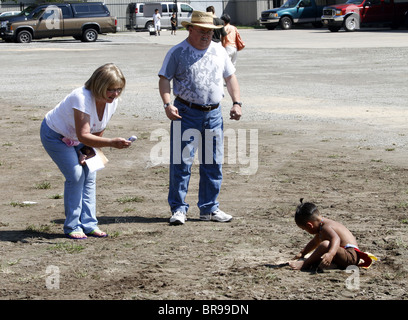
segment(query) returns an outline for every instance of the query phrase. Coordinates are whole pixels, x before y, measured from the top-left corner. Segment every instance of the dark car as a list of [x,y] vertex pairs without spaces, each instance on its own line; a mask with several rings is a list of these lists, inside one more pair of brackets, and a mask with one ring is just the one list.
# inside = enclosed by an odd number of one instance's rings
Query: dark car
[[117,22],[116,18],[111,16],[107,7],[101,2],[90,2],[88,3],[52,3],[29,6],[18,15],[0,19],[0,37],[6,41],[29,42],[33,39],[72,36],[76,39],[84,41],[95,41],[99,33],[116,32],[117,28]]

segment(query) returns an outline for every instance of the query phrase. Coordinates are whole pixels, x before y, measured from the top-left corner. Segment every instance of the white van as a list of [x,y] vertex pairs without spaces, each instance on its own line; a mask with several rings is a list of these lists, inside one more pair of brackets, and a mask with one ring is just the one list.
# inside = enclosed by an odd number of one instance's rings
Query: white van
[[189,4],[185,3],[177,3],[177,8],[175,2],[163,2],[151,3],[130,3],[127,8],[126,15],[126,28],[129,30],[144,29],[148,29],[154,26],[153,20],[153,16],[155,9],[158,9],[161,16],[161,28],[164,29],[171,28],[170,18],[171,18],[173,12],[177,13],[176,18],[177,16],[178,26],[180,27],[182,21],[191,21],[191,17],[193,9]]

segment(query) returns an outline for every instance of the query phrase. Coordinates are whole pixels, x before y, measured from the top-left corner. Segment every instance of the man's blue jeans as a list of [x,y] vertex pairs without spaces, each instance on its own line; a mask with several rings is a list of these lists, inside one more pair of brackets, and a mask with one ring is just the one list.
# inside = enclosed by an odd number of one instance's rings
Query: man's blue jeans
[[173,104],[179,109],[179,114],[182,119],[171,122],[170,149],[170,176],[168,201],[172,212],[181,211],[187,213],[189,206],[185,201],[188,189],[191,173],[191,169],[196,151],[198,150],[199,170],[199,174],[200,178],[199,182],[198,207],[200,211],[200,215],[206,215],[218,209],[219,205],[217,198],[220,191],[222,180],[223,140],[223,123],[221,107],[208,112],[193,109],[176,100]]
[[81,144],[75,147],[69,147],[61,140],[63,136],[49,128],[45,120],[42,123],[40,133],[42,144],[47,152],[63,174],[66,179],[64,189],[64,204],[66,219],[64,225],[64,233],[67,234],[74,231],[81,231],[89,233],[97,228],[96,209],[96,172],[90,173],[88,167],[80,165],[77,152],[83,145]]

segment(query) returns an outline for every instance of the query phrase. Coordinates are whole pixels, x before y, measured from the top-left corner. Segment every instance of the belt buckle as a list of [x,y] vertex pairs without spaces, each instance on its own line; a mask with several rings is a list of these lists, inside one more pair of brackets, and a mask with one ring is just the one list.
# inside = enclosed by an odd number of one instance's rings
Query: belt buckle
[[202,108],[206,111],[211,111],[212,106],[208,104],[209,105],[202,105]]

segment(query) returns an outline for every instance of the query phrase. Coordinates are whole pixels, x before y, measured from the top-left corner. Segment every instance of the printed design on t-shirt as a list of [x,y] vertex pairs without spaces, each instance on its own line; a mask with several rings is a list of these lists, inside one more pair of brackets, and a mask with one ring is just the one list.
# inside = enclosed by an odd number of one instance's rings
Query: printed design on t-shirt
[[175,86],[178,93],[184,99],[191,102],[202,103],[206,103],[210,102],[215,103],[218,101],[211,101],[213,96],[218,96],[219,87],[222,82],[222,72],[220,64],[217,61],[216,51],[212,48],[210,48],[204,51],[194,49],[189,46],[182,50],[178,50],[175,54],[179,53],[177,74],[175,78]]

